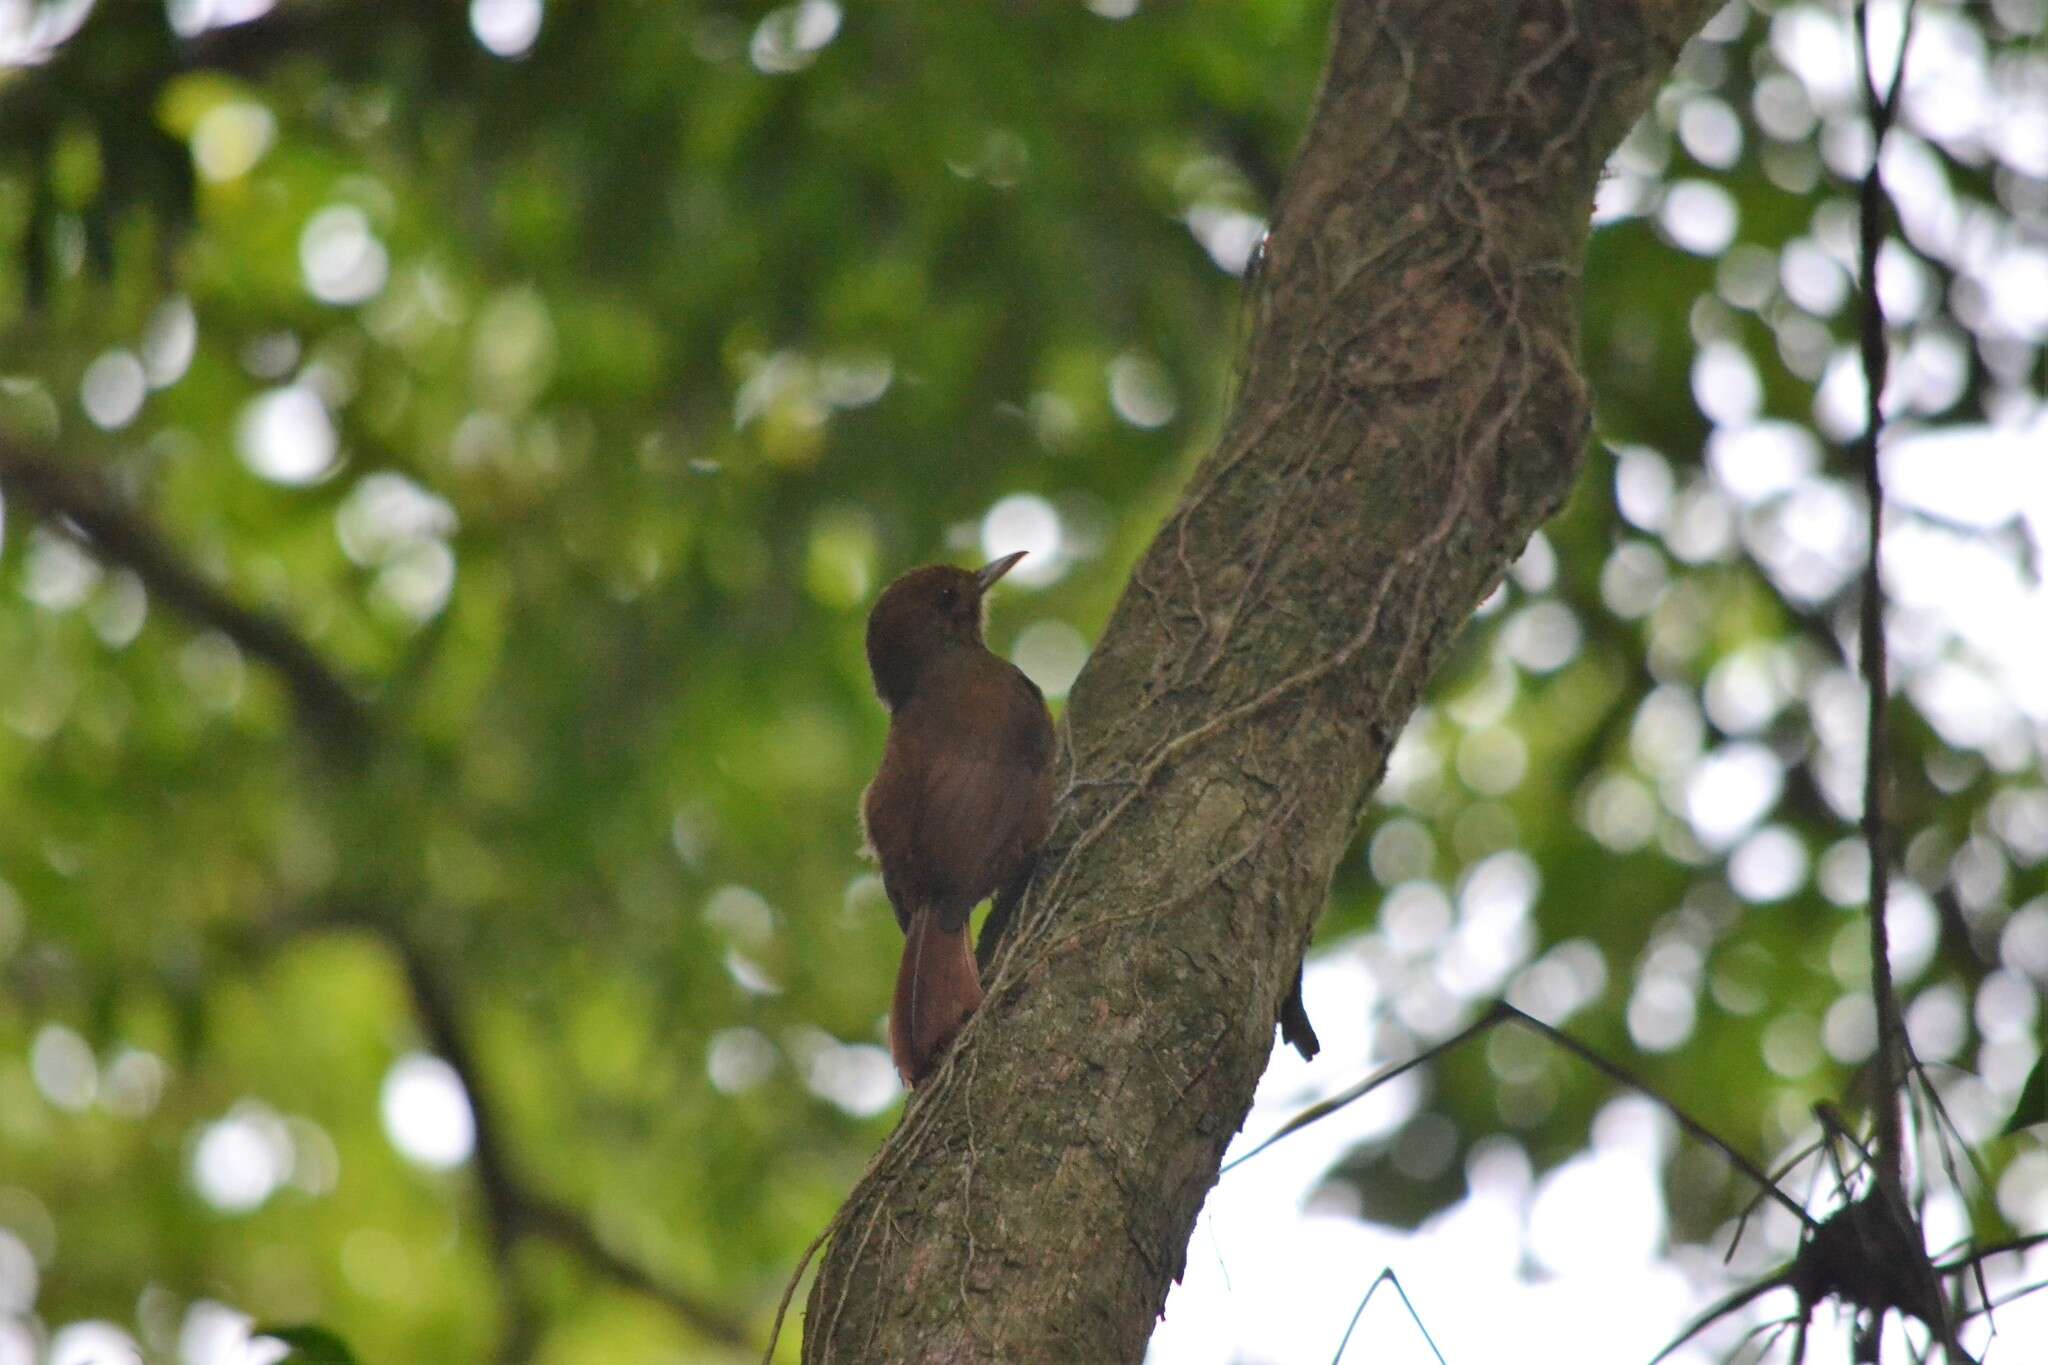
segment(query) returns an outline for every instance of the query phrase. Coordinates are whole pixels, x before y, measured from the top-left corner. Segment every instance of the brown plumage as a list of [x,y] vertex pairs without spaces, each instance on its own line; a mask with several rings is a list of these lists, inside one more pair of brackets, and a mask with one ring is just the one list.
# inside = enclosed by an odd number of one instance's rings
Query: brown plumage
[[883,760],[862,801],[863,823],[906,942],[889,1019],[892,1054],[906,1084],[916,1085],[983,998],[968,931],[969,914],[982,899],[1028,875],[1032,858],[1049,829],[1052,798],[1053,729],[1041,692],[1020,670],[988,649],[982,640],[983,598],[989,587],[1023,557],[1021,552],[995,561],[977,573],[945,565],[911,570],[885,589],[869,617],[866,648],[877,692],[891,716]]

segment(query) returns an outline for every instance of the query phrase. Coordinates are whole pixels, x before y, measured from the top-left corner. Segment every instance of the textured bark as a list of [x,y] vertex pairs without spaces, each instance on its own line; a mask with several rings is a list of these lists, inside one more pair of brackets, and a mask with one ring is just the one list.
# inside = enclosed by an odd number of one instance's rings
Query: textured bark
[[1569,489],[1589,425],[1589,397],[1576,367],[1578,291],[1593,190],[1604,160],[1712,6],[1704,0],[1361,0],[1339,3],[1330,62],[1253,289],[1250,351],[1225,435],[1146,554],[1069,702],[1060,805],[1038,878],[997,961],[987,1003],[842,1210],[806,1310],[807,1361],[1100,1361],[1140,1359],[1226,1145],[1243,1120],[1332,873],[1403,723],[1467,617]]

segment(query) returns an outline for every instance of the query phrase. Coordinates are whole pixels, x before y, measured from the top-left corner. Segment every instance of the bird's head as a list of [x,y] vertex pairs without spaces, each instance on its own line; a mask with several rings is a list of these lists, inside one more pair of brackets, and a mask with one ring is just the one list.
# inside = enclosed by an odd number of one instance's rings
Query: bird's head
[[989,588],[1025,556],[1022,550],[994,561],[977,571],[946,565],[923,566],[903,574],[886,587],[869,615],[865,645],[876,689],[885,706],[893,711],[908,698],[920,671],[932,658],[955,646],[982,644],[985,596]]

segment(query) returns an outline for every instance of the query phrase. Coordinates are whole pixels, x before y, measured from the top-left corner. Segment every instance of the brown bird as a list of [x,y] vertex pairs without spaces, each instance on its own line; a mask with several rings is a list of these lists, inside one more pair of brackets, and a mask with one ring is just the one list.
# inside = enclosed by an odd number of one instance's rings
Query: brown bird
[[1034,854],[1048,832],[1053,792],[1053,728],[1041,692],[1018,668],[988,650],[982,638],[984,595],[1024,554],[1018,551],[974,572],[946,565],[913,569],[886,587],[868,618],[866,648],[877,694],[891,717],[882,764],[863,797],[862,816],[868,843],[880,862],[884,886],[906,939],[890,1015],[891,1050],[898,1070],[907,1085],[917,1084],[983,998],[968,929],[969,912],[983,899],[1028,877]]

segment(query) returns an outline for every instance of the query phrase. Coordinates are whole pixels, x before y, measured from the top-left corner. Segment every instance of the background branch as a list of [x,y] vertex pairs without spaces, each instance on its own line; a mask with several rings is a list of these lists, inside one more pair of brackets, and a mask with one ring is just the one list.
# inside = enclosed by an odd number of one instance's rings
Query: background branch
[[517,1175],[503,1145],[503,1124],[463,1025],[451,983],[423,949],[385,918],[367,922],[399,959],[421,1028],[431,1049],[457,1072],[468,1094],[475,1129],[474,1158],[477,1179],[497,1257],[509,1281],[511,1248],[520,1235],[531,1235],[556,1243],[620,1285],[664,1305],[703,1337],[728,1346],[745,1347],[751,1338],[739,1321],[706,1299],[658,1279],[605,1245],[585,1216],[558,1200],[532,1189]]
[[1886,823],[1888,675],[1881,560],[1884,497],[1878,455],[1883,428],[1882,396],[1889,374],[1885,322],[1876,282],[1877,260],[1890,216],[1880,168],[1882,149],[1903,80],[1912,18],[1911,3],[1905,12],[1897,60],[1886,93],[1880,98],[1870,68],[1867,5],[1856,6],[1857,58],[1872,139],[1870,163],[1859,186],[1859,346],[1865,381],[1864,429],[1855,446],[1865,492],[1867,546],[1859,621],[1859,650],[1867,697],[1866,765],[1862,827],[1869,859],[1869,905],[1873,994],[1878,1036],[1878,1093],[1875,1103],[1875,1162],[1879,1187],[1901,1217],[1909,1216],[1904,1184],[1903,1089],[1908,1077],[1910,1048],[1891,971],[1888,929],[1889,871]]
[[133,571],[152,595],[200,625],[218,630],[283,679],[309,728],[332,740],[358,742],[367,738],[371,728],[369,710],[335,669],[285,620],[243,605],[198,573],[154,526],[96,479],[66,467],[56,459],[0,441],[0,484],[40,513],[49,525],[102,559]]
[[[327,739],[352,743],[328,748],[355,757],[376,732],[370,710],[317,650],[282,619],[243,606],[192,568],[162,533],[98,482],[49,458],[0,442],[0,485],[17,495],[56,528],[105,560],[134,572],[151,594],[199,625],[217,629],[283,678],[307,724]],[[366,929],[386,944],[398,959],[420,1026],[431,1049],[455,1070],[467,1092],[475,1124],[474,1169],[494,1260],[507,1287],[518,1282],[509,1258],[521,1235],[539,1236],[565,1248],[605,1276],[664,1305],[696,1333],[727,1346],[746,1346],[749,1335],[735,1318],[707,1300],[656,1278],[606,1246],[580,1213],[526,1185],[505,1155],[500,1120],[464,1029],[453,984],[403,928],[397,915],[357,908],[298,917],[262,936],[266,948],[300,932],[346,928]],[[509,1362],[530,1356],[537,1325],[518,1294],[508,1297],[508,1328],[500,1352]]]

